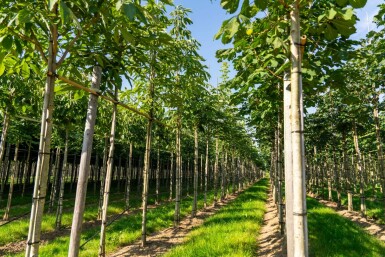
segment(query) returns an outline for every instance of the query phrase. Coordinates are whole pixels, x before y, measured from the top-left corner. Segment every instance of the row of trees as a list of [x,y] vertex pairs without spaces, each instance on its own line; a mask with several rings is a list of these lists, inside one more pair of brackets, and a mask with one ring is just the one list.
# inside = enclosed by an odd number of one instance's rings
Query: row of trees
[[[138,184],[142,181],[142,245],[146,243],[146,223],[149,181],[155,175],[155,186],[158,195],[161,180],[168,179],[171,195],[175,192],[175,225],[179,224],[182,179],[194,178],[194,191],[193,214],[197,211],[197,198],[199,155],[205,153],[204,176],[204,192],[206,196],[210,180],[216,191],[220,177],[223,199],[228,179],[239,188],[243,186],[244,177],[251,181],[261,173],[256,164],[263,166],[260,153],[246,131],[246,124],[237,118],[237,111],[229,102],[227,91],[222,88],[212,88],[207,85],[208,74],[198,53],[199,43],[193,39],[187,27],[192,21],[187,17],[189,10],[178,5],[168,16],[165,6],[172,4],[169,0],[149,1],[142,5],[139,1],[105,1],[91,2],[83,0],[73,1],[54,0],[50,1],[5,1],[0,9],[0,35],[2,47],[0,54],[1,104],[3,124],[0,146],[0,160],[4,159],[1,174],[2,193],[8,187],[7,215],[3,219],[8,219],[16,177],[22,177],[18,182],[24,186],[33,181],[32,205],[26,251],[26,256],[37,256],[39,252],[41,229],[46,198],[50,196],[49,211],[58,197],[57,228],[60,228],[62,209],[66,183],[77,184],[68,256],[78,256],[86,199],[87,187],[92,181],[96,186],[100,181],[99,215],[101,226],[99,256],[105,256],[105,242],[109,197],[112,183],[125,181],[126,208],[129,208],[130,179],[135,178]],[[157,169],[151,169],[151,152],[161,154],[170,156],[164,161],[170,164],[166,175],[162,176],[158,156]],[[194,151],[194,175],[186,175],[187,169],[182,170],[182,159],[186,167],[192,157]],[[220,160],[227,165],[231,156],[232,164],[227,172],[225,167],[219,175],[218,170]],[[139,156],[136,173],[132,173],[133,150]],[[9,169],[10,158],[9,149],[14,144],[14,168]],[[30,149],[28,155],[22,159],[18,156],[20,146]],[[128,165],[126,171],[121,173],[121,163],[116,156],[123,156]],[[75,153],[81,151],[80,159],[69,158],[69,153]],[[37,120],[38,110],[42,110],[41,121]],[[44,90],[40,87],[44,78],[46,82]],[[26,168],[20,170],[20,159]],[[156,152],[152,149],[155,140]],[[40,138],[37,132],[40,124]]]
[[[325,139],[320,137],[320,131],[330,130],[327,125],[318,119],[308,119],[304,122],[304,110],[309,107],[317,107],[317,111],[325,108],[325,114],[332,115],[328,108],[323,107],[324,101],[335,101],[331,94],[338,87],[341,93],[352,91],[347,86],[349,80],[358,82],[354,76],[346,76],[353,73],[362,78],[371,78],[370,74],[354,71],[347,73],[349,65],[348,60],[364,63],[368,62],[354,51],[358,43],[349,39],[349,36],[356,32],[355,25],[357,18],[353,9],[364,7],[367,1],[363,0],[355,1],[253,1],[225,1],[220,1],[224,9],[235,15],[224,22],[216,37],[226,43],[232,43],[233,47],[217,51],[217,55],[220,60],[230,60],[238,74],[228,85],[235,91],[232,97],[234,103],[242,106],[241,111],[248,119],[249,125],[256,128],[255,136],[262,146],[271,150],[270,176],[280,221],[282,233],[286,232],[288,256],[308,256],[306,205],[306,182],[313,181],[312,173],[305,166],[310,167],[311,159],[309,152],[314,150],[314,141],[325,143]],[[334,118],[340,119],[339,109],[334,109]],[[327,148],[339,149],[332,140]],[[323,171],[322,167],[318,166],[317,174]],[[311,133],[307,133],[311,126],[315,126]],[[345,97],[350,100],[354,98],[349,94]],[[379,47],[377,54],[382,53]],[[377,56],[378,60],[382,60],[381,56]],[[355,105],[356,110],[362,108]],[[305,148],[307,157],[305,161]],[[318,165],[322,163],[317,159]],[[337,124],[333,119],[332,124]],[[378,141],[379,147],[382,141]]]

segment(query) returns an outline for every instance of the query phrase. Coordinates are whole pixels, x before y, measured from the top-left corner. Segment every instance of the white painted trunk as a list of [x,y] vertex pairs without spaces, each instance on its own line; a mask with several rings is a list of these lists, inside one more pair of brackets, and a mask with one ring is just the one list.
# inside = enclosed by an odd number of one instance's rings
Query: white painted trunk
[[195,217],[197,210],[197,200],[198,194],[197,190],[198,184],[198,169],[199,155],[198,151],[199,147],[198,142],[198,130],[196,126],[194,129],[194,180],[193,184],[194,190],[193,202],[192,211],[192,216]]
[[292,6],[292,10],[290,14],[291,22],[290,45],[291,57],[291,117],[292,139],[293,181],[293,210],[294,244],[294,257],[307,257],[308,253],[307,236],[308,238],[307,225],[307,217],[306,198],[305,179],[304,154],[303,134],[301,101],[302,97],[301,65],[300,38],[299,0],[294,0]]
[[[81,157],[79,169],[79,175],[77,184],[74,210],[68,255],[70,257],[74,257],[78,256],[79,252],[80,239],[82,228],[83,217],[86,199],[87,185],[89,175],[93,141],[94,129],[96,118],[98,102],[98,97],[91,94],[89,97],[88,107],[83,137],[83,141]],[[98,90],[100,86],[101,78],[101,67],[95,66],[93,70],[92,81],[92,88]]]
[[[39,145],[39,151],[34,186],[30,219],[25,256],[27,257],[38,256],[41,232],[41,227],[46,195],[50,156],[53,115],[54,99],[54,93],[55,79],[54,75],[56,72],[56,51],[53,45],[57,43],[57,25],[52,25],[50,33],[48,55],[48,69],[45,88],[41,120],[41,127]],[[56,4],[54,8],[58,8]]]
[[294,248],[293,219],[293,190],[292,151],[291,128],[290,118],[291,116],[291,95],[290,80],[289,73],[285,72],[283,85],[284,87],[283,91],[284,93],[284,154],[285,176],[285,196],[286,220],[285,218],[286,226],[287,254],[288,257],[293,257],[294,252]]

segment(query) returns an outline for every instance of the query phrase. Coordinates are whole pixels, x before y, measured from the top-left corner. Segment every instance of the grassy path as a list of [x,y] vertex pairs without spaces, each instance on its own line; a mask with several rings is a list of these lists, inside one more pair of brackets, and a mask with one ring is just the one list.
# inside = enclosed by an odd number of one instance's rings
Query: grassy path
[[194,230],[187,236],[184,244],[173,249],[164,256],[169,257],[178,257],[182,256],[186,257],[215,256],[225,256],[240,257],[255,256],[257,248],[255,239],[262,225],[267,195],[268,183],[268,179],[262,179],[253,186],[239,195],[238,198],[221,209],[217,213],[206,220],[203,225]]
[[323,205],[313,198],[307,198],[308,210],[309,247],[309,256],[314,257],[378,257],[385,256],[385,243],[370,235],[367,232],[352,221],[340,215],[330,208]]

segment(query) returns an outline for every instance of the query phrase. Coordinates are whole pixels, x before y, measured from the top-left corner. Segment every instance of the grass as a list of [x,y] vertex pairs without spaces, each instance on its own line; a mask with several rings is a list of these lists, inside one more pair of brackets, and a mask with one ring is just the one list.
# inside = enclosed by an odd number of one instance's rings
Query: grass
[[[382,199],[382,195],[379,191],[379,189],[376,190],[376,201],[373,195],[373,188],[369,187],[365,190],[365,195],[366,199],[365,200],[367,212],[367,217],[375,219],[378,224],[385,224],[385,212],[384,207],[385,209],[384,202],[380,199]],[[357,193],[353,193],[353,210],[360,211],[360,195]],[[341,190],[341,205],[347,206],[348,202],[346,190]],[[332,191],[332,196],[334,201],[337,201],[337,193],[334,188]],[[328,189],[325,187],[323,191],[323,195],[325,199],[327,199],[328,193]],[[319,191],[321,196],[322,191],[320,187]]]
[[263,179],[247,190],[239,195],[238,198],[223,208],[216,214],[208,218],[203,225],[191,232],[186,239],[186,242],[182,245],[174,248],[164,256],[171,257],[177,257],[182,256],[186,257],[215,256],[225,256],[240,257],[255,256],[257,246],[255,240],[262,223],[265,210],[265,204],[267,196],[268,183],[268,179]]
[[[106,241],[106,253],[115,251],[118,247],[126,245],[139,239],[141,234],[141,212],[138,212],[131,215],[122,217],[114,222],[107,228]],[[172,226],[173,222],[175,204],[172,201],[159,206],[157,208],[148,210],[148,216],[147,231],[150,233]],[[45,245],[41,246],[39,253],[40,256],[67,256],[69,243],[69,235],[56,238]],[[97,235],[80,250],[80,256],[88,257],[89,256],[97,256],[98,252],[99,235]],[[181,205],[181,218],[191,213],[192,197],[190,196],[182,200]],[[82,244],[100,231],[100,225],[82,232],[82,236],[81,243]],[[198,208],[203,208],[203,194],[200,194],[198,201]],[[210,205],[213,201],[213,194],[211,191],[208,195],[208,202]],[[24,256],[23,252],[16,255],[17,256]],[[149,203],[153,203],[152,199]]]
[[316,200],[312,198],[307,198],[308,212],[309,245],[309,257],[376,257],[385,256],[385,244],[373,236],[369,235],[361,228],[353,222],[341,216],[331,209],[322,205]]
[[[23,218],[5,225],[0,228],[0,246],[8,243],[26,239],[28,232],[29,221],[30,215],[28,214]],[[95,196],[92,192],[88,192],[85,212],[84,217],[84,222],[97,219],[99,191]],[[73,200],[72,195],[68,195],[64,203],[64,207],[62,219],[62,227],[68,227],[72,224],[73,206]],[[111,201],[109,205],[109,214],[117,214],[123,211],[125,205],[124,201],[124,197],[122,197],[122,193],[111,194]],[[56,206],[55,206],[52,213],[45,213],[42,224],[42,232],[45,233],[50,232],[55,230],[56,212]],[[27,205],[17,205],[11,209],[11,214],[14,214],[9,218],[11,219],[16,216],[30,211],[31,203]],[[134,195],[130,200],[131,206],[136,207],[140,206],[141,200]],[[24,201],[20,196],[20,201]],[[19,199],[16,199],[17,204]],[[47,204],[45,209],[48,209]]]

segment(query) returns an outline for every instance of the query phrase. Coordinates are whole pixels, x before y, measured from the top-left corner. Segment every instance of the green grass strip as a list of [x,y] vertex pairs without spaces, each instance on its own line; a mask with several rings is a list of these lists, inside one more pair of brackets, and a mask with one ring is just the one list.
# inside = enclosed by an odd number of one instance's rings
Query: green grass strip
[[[140,238],[141,234],[141,212],[137,212],[137,213],[118,219],[107,228],[106,241],[106,250],[108,254],[115,251],[120,247],[132,243]],[[169,202],[148,210],[147,223],[147,230],[149,234],[156,231],[169,227],[173,225],[175,202]],[[46,257],[57,256],[67,256],[69,244],[69,236],[62,236],[54,239],[47,244],[40,246],[39,256]],[[99,235],[94,238],[80,250],[80,257],[92,257],[97,256],[98,253]],[[190,196],[181,200],[181,217],[184,217],[191,213],[192,197]],[[100,225],[94,228],[83,231],[81,238],[81,244],[100,231]],[[200,194],[198,198],[198,208],[203,208],[203,194]],[[213,193],[212,191],[208,193],[208,202],[210,205],[213,201]],[[12,256],[24,256],[24,252]]]
[[309,245],[309,257],[376,257],[385,256],[385,243],[367,233],[360,227],[350,220],[341,216],[331,209],[321,204],[316,200],[312,198],[307,198],[308,212]]
[[207,219],[202,226],[194,230],[188,235],[184,244],[174,248],[164,256],[170,257],[173,256],[177,257],[184,256],[182,257],[217,256],[225,256],[240,257],[255,256],[257,248],[256,239],[262,223],[265,210],[265,205],[267,197],[268,179],[262,179],[253,186],[239,195],[238,198],[224,207],[215,214]]

